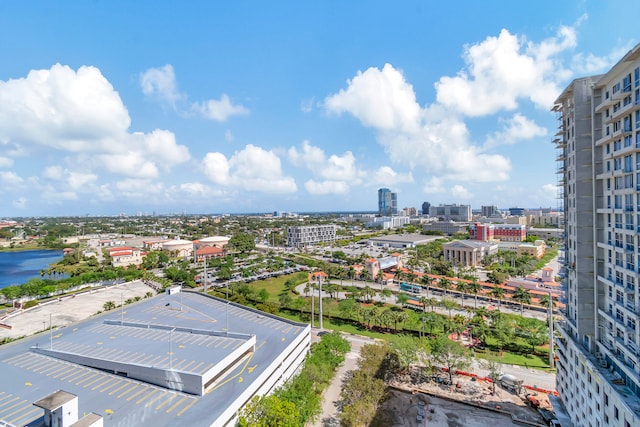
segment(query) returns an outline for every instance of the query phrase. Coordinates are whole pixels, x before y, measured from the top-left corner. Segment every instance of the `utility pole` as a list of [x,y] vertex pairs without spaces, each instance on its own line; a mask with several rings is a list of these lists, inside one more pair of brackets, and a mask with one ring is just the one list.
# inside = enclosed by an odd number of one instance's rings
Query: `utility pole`
[[314,297],[315,299],[313,288],[312,290],[312,285],[313,281],[309,281],[309,285],[311,289],[311,328],[315,327],[314,326],[314,317],[315,313],[314,308]]
[[323,327],[323,323],[322,302],[322,277],[319,273],[318,277],[319,289],[319,327],[322,331]]

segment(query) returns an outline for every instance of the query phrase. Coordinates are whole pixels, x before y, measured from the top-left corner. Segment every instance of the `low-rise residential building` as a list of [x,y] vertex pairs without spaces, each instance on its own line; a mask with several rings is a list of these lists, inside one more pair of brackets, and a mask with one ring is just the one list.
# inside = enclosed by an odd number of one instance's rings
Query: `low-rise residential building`
[[226,250],[222,248],[214,246],[207,246],[200,248],[196,249],[196,261],[200,262],[214,258],[218,258],[226,256]]
[[139,249],[130,247],[122,246],[120,247],[114,247],[108,249],[108,253],[112,261],[112,265],[115,267],[126,267],[133,266],[137,267],[141,265],[143,260],[142,251]]

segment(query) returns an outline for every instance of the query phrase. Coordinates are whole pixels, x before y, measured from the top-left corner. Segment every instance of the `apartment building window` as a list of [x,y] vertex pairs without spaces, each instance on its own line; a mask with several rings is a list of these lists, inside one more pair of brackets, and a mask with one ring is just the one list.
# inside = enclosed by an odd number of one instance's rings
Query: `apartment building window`
[[618,177],[616,177],[614,183],[615,181],[615,187],[613,188],[617,189],[615,190],[622,189],[622,177],[620,176]]
[[630,132],[631,130],[631,115],[627,115],[629,116],[624,117],[623,122],[623,128],[625,132]]
[[624,147],[629,147],[631,146],[633,141],[632,139],[632,135],[625,135],[624,140]]
[[631,90],[631,74],[629,74],[623,78],[623,85],[622,83],[623,91],[626,92],[627,92]]
[[640,67],[636,67],[634,70],[634,75],[635,85],[636,87],[640,86]]
[[622,160],[621,158],[617,158],[615,159],[614,160],[614,171],[621,170],[622,168]]
[[638,89],[636,89],[635,92],[635,103],[636,105],[640,104],[640,90]]
[[[617,140],[615,141],[614,142],[614,152],[620,150],[622,148],[621,144],[621,140]],[[614,126],[614,131],[616,130]]]
[[612,95],[616,94],[619,90],[620,92],[620,82],[619,82],[614,85],[613,84],[612,91]]
[[614,417],[617,421],[619,418],[619,413],[618,409],[614,404]]
[[[614,133],[620,130],[620,121],[617,121],[613,123],[613,128],[612,130]],[[615,105],[614,107],[614,112],[615,110]]]
[[623,107],[624,107],[632,103],[632,97],[630,94],[623,99]]

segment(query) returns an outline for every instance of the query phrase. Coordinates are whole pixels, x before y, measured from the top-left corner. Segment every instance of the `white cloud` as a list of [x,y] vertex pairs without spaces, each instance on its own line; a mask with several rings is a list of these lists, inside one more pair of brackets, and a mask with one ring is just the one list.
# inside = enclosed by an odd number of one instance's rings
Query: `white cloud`
[[274,152],[249,144],[242,150],[237,152],[228,159],[221,153],[207,153],[204,158],[202,164],[205,175],[213,182],[220,185],[235,187],[250,191],[269,193],[291,193],[297,190],[295,181],[292,177],[283,176],[280,159]]
[[179,92],[177,86],[173,67],[169,64],[156,68],[151,68],[142,73],[140,77],[140,82],[142,90],[145,95],[157,97],[175,106],[175,103],[183,97]]
[[12,166],[14,161],[11,158],[0,156],[0,168],[7,168]]
[[24,180],[13,171],[0,171],[0,183],[8,188],[16,186],[22,184]]
[[13,200],[12,202],[12,206],[18,209],[22,209],[26,208],[28,200],[24,197],[17,197],[19,198]]
[[425,184],[423,188],[423,192],[427,194],[433,194],[442,193],[445,191],[444,186],[444,180],[439,177],[433,176]]
[[94,170],[102,169],[114,174],[126,177],[158,177],[158,165],[167,171],[173,166],[187,161],[190,157],[187,147],[177,144],[173,133],[157,129],[150,133],[129,133],[130,120],[128,112],[119,95],[97,68],[84,66],[75,71],[67,66],[57,64],[46,70],[33,70],[24,78],[0,82],[0,141],[9,146],[14,157],[30,155],[44,151],[53,154],[46,158],[54,158],[58,152],[72,153],[66,160],[70,168],[44,166],[43,177],[63,183],[72,189],[90,188],[94,191],[98,177]]
[[497,37],[488,37],[480,43],[465,47],[463,56],[467,67],[454,77],[444,76],[436,84],[437,98],[438,102],[454,111],[458,111],[468,116],[481,116],[495,113],[501,110],[514,110],[518,105],[518,99],[528,99],[541,108],[548,109],[560,91],[559,85],[569,77],[571,72],[563,67],[559,58],[559,54],[576,46],[576,34],[574,28],[564,26],[559,28],[556,35],[537,44],[512,34],[504,28]]
[[406,82],[402,73],[390,64],[385,64],[382,70],[372,67],[363,72],[358,71],[357,75],[352,79],[347,81],[347,88],[327,97],[324,102],[324,106],[329,112],[339,114],[348,112],[358,119],[366,126],[381,130],[404,131],[414,130],[418,124],[421,113],[412,86]]
[[234,138],[232,133],[231,131],[227,129],[224,134],[224,137],[227,142],[232,142]]
[[468,200],[472,198],[473,196],[466,188],[460,185],[454,185],[451,189],[450,193],[454,198],[459,199]]
[[134,133],[133,137],[139,140],[134,144],[139,146],[145,155],[157,162],[162,169],[169,170],[174,166],[185,162],[190,159],[190,154],[187,147],[176,143],[175,135],[170,131],[157,129],[149,133],[145,134],[141,133]]
[[371,179],[372,183],[376,185],[381,185],[394,186],[398,184],[405,183],[410,183],[414,182],[414,180],[412,172],[404,173],[399,173],[395,171],[389,166],[382,166],[373,172]]
[[315,195],[340,194],[347,194],[349,191],[349,186],[346,182],[342,181],[326,180],[323,181],[307,180],[304,185],[308,193]]
[[582,52],[573,55],[571,62],[571,68],[576,75],[591,75],[605,72],[608,70],[633,47],[634,43],[630,41],[620,46],[617,46],[611,50],[608,54],[602,56],[598,56],[590,52],[586,54]]
[[557,196],[558,186],[555,184],[551,184],[547,183],[549,184],[544,184],[542,187],[543,192],[547,195],[553,197]]
[[149,197],[150,194],[158,194],[162,192],[165,186],[160,182],[149,179],[142,179],[128,178],[123,180],[122,180],[115,183],[116,188],[120,191],[120,194],[125,197],[135,198],[142,197]]
[[75,71],[67,66],[56,64],[48,70],[33,70],[28,73],[27,77],[0,82],[0,139],[6,143],[14,143],[19,147],[32,146],[43,146],[69,152],[98,151],[116,148],[122,145],[117,143],[130,125],[130,118],[118,94],[97,68],[84,66]]
[[527,118],[520,113],[516,113],[512,118],[507,120],[501,119],[500,121],[503,125],[503,129],[488,136],[483,149],[488,149],[493,148],[499,145],[508,145],[513,144],[521,140],[526,140],[546,135],[548,130],[539,126],[533,121]]
[[219,100],[211,99],[200,102],[189,102],[186,94],[180,93],[172,65],[168,64],[157,68],[150,68],[141,74],[140,81],[142,92],[146,95],[155,97],[162,101],[167,103],[185,117],[195,112],[200,116],[208,119],[221,122],[225,121],[230,117],[238,115],[245,115],[249,113],[248,109],[241,105],[234,105],[227,94],[223,94]]
[[326,98],[325,105],[329,112],[348,112],[361,121],[363,125],[372,127],[378,131],[377,138],[393,162],[408,166],[411,169],[418,168],[442,177],[468,181],[499,181],[508,179],[511,165],[508,159],[500,155],[482,154],[478,146],[471,145],[466,124],[457,116],[438,105],[422,108],[418,105],[411,85],[405,82],[402,74],[387,63],[382,70],[371,68],[350,80],[348,88]]
[[199,103],[195,103],[192,105],[192,109],[197,112],[205,118],[221,122],[226,121],[229,117],[239,115],[245,115],[249,113],[248,109],[241,105],[234,105],[232,104],[228,95],[223,94],[219,100],[212,99]]
[[302,101],[301,104],[301,111],[305,113],[310,113],[313,109],[313,105],[315,101],[315,96],[310,98]]

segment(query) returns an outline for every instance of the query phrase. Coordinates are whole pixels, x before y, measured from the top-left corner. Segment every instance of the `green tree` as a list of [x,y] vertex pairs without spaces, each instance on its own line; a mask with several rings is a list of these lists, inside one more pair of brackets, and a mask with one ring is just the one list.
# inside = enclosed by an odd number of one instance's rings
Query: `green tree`
[[524,304],[531,304],[531,294],[525,289],[521,286],[519,286],[514,292],[512,296],[511,299],[520,303],[520,314],[522,317],[523,313],[523,308]]
[[478,283],[477,279],[474,278],[467,286],[467,291],[474,295],[474,309],[477,308],[477,297],[482,288],[480,284]]
[[456,302],[451,299],[447,298],[442,298],[441,303],[442,307],[448,310],[449,314],[449,318],[451,318],[452,317],[451,310],[457,308],[458,306]]
[[451,289],[452,288],[452,284],[450,280],[446,277],[444,276],[440,278],[438,283],[438,287],[444,291],[444,295],[446,298],[447,294],[447,291]]
[[116,307],[116,305],[114,301],[108,301],[103,304],[103,308],[105,311],[109,311],[115,309]]
[[488,353],[483,360],[480,361],[480,366],[485,369],[489,371],[488,379],[489,377],[492,381],[492,393],[495,394],[495,385],[499,380],[502,373],[502,367],[501,358],[495,353]]
[[239,419],[239,425],[243,427],[270,427],[276,425],[286,427],[296,427],[300,426],[300,414],[294,402],[283,401],[283,400],[272,394],[263,397],[255,396],[242,410]]
[[246,254],[253,251],[255,248],[255,238],[251,234],[245,233],[235,233],[229,240],[227,247],[232,250],[233,250],[242,254]]
[[498,309],[499,311],[501,307],[501,303],[505,296],[505,292],[503,288],[499,286],[494,286],[489,293],[490,296],[498,300]]
[[400,304],[401,307],[404,307],[409,299],[409,297],[407,294],[400,292],[396,294],[397,303]]
[[411,336],[402,334],[400,335],[393,335],[390,340],[389,345],[396,358],[401,371],[406,372],[411,364],[417,363],[420,359],[420,351],[425,351],[418,344],[418,340]]
[[461,306],[465,307],[464,306],[464,298],[465,294],[468,290],[467,283],[459,279],[456,285],[456,289],[459,293],[460,294]]
[[431,342],[431,352],[432,360],[435,365],[446,367],[449,375],[449,383],[453,385],[453,376],[456,370],[463,370],[469,367],[471,363],[471,358],[467,349],[458,343],[450,340],[446,337],[441,337]]
[[544,294],[546,295],[542,295],[539,299],[540,301],[540,305],[541,305],[546,308],[548,308],[550,303],[551,303],[553,308],[555,308],[556,305],[555,300],[554,302],[552,298],[550,298],[549,294]]

